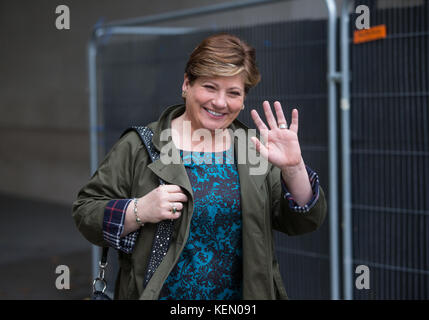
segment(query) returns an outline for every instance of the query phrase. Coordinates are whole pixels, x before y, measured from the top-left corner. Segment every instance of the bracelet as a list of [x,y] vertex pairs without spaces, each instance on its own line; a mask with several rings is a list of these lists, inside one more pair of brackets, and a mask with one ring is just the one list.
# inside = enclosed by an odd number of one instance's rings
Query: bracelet
[[137,225],[138,223],[141,227],[145,225],[144,224],[138,216],[137,211],[137,205],[138,199],[136,198],[133,199],[134,203],[134,214],[136,219]]

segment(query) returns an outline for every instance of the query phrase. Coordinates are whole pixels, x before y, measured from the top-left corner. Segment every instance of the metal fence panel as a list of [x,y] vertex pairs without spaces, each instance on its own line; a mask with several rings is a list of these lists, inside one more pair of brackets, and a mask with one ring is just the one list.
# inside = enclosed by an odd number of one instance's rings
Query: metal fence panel
[[[364,1],[370,8],[371,26],[385,24],[388,38],[351,46],[352,75],[351,92],[352,96],[351,111],[352,145],[352,198],[354,266],[363,264],[370,268],[370,290],[354,288],[354,298],[359,299],[429,299],[429,293],[429,149],[428,136],[429,58],[429,10],[428,1],[421,1],[417,6],[390,8],[381,8],[377,1]],[[350,20],[354,21],[357,16],[353,15]]]

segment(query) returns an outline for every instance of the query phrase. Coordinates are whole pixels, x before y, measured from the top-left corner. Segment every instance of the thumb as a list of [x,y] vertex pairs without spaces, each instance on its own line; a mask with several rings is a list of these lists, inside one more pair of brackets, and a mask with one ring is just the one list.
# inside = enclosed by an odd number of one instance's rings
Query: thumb
[[261,143],[259,139],[255,137],[251,137],[251,140],[254,144],[256,149],[264,158],[268,159],[268,151],[266,147]]

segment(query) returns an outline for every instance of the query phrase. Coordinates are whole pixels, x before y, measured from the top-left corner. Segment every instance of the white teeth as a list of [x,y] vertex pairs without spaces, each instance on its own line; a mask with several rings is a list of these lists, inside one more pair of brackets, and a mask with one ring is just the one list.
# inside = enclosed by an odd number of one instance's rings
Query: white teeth
[[220,113],[217,113],[208,109],[205,109],[211,114],[217,116],[221,116],[224,114]]

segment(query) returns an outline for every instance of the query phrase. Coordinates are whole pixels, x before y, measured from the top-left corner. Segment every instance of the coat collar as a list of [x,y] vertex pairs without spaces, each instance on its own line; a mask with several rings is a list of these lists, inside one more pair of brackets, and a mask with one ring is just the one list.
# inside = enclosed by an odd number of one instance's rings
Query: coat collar
[[[178,185],[185,189],[192,195],[193,193],[186,171],[180,160],[180,155],[178,150],[173,143],[171,134],[167,134],[171,131],[171,123],[173,119],[181,115],[185,110],[185,106],[183,105],[173,105],[164,110],[159,119],[159,120],[148,125],[154,133],[152,139],[153,144],[161,154],[160,158],[147,166],[160,178],[168,183]],[[175,160],[173,164],[165,164],[162,160],[163,155],[161,151],[165,148],[172,151],[171,158]],[[164,136],[165,133],[166,139]]]
[[173,119],[179,116],[185,112],[185,105],[180,104],[178,105],[174,105],[169,107],[163,111],[158,121],[149,124],[149,127],[153,130],[154,134],[152,140],[155,147],[160,151],[167,143],[171,142],[171,134],[168,140],[163,139],[162,133],[166,130],[171,129],[171,123]]

